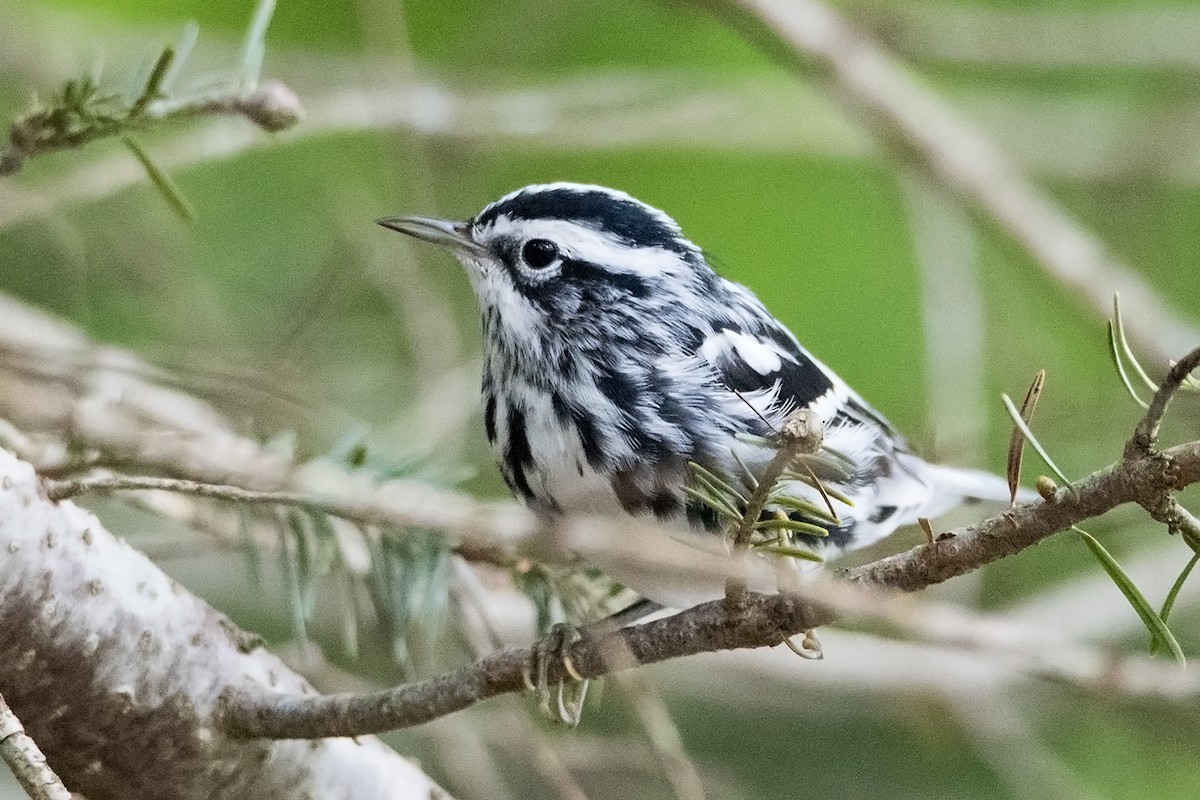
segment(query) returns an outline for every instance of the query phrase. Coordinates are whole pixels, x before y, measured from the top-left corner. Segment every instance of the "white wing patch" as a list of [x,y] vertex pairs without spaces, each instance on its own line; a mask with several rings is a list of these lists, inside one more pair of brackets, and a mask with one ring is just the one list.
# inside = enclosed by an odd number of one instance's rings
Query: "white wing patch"
[[783,360],[787,359],[790,363],[797,363],[795,358],[781,349],[773,342],[768,341],[736,331],[726,329],[718,332],[706,340],[700,347],[700,353],[710,363],[717,367],[734,355],[746,365],[764,377],[777,373],[783,368]]

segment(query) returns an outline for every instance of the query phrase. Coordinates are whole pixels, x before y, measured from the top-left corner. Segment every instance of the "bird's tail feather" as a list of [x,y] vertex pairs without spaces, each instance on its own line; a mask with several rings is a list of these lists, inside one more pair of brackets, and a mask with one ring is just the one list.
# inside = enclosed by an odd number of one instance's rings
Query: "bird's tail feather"
[[[935,516],[966,500],[974,500],[1003,503],[1010,503],[1011,493],[1006,479],[987,471],[941,465],[929,465],[934,481],[927,512],[927,516]],[[1021,502],[1036,499],[1037,495],[1033,490],[1023,487],[1018,489],[1017,501]]]

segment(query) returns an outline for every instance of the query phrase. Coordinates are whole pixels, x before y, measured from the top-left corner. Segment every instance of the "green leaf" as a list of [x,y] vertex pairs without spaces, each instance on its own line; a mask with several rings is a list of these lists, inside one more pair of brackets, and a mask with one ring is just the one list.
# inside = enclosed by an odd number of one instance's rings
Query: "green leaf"
[[174,181],[152,161],[147,152],[131,136],[123,136],[122,141],[133,154],[141,164],[151,181],[178,216],[187,223],[195,220],[195,211]]
[[1161,616],[1153,609],[1145,597],[1109,552],[1093,536],[1073,525],[1071,529],[1077,532],[1117,587],[1122,593],[1139,616],[1155,641],[1170,652],[1175,661],[1182,667],[1186,665],[1186,659],[1179,644]]
[[1007,394],[1002,394],[1001,398],[1010,417],[1025,438],[1051,470],[1070,491],[1075,491],[1071,482],[1052,460],[1022,418],[1020,413],[1011,399]]

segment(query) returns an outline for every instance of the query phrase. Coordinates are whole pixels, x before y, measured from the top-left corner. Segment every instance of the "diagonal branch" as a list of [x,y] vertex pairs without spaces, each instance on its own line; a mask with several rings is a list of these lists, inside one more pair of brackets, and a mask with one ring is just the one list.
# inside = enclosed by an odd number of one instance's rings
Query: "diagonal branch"
[[996,148],[987,136],[961,117],[893,55],[834,8],[820,0],[692,0],[746,38],[793,69],[821,77],[870,130],[906,160],[913,161],[975,210],[983,219],[1006,233],[1055,280],[1088,302],[1098,312],[1107,316],[1114,290],[1120,293],[1127,307],[1129,331],[1161,364],[1200,338],[1200,329],[1155,291],[1133,268],[1119,260],[1100,240],[1073,219],[1048,195],[1038,189],[1021,169]]
[[1188,379],[1191,373],[1200,367],[1200,348],[1197,348],[1181,359],[1173,364],[1155,394],[1143,418],[1136,429],[1133,437],[1127,445],[1127,451],[1150,453],[1157,444],[1159,425],[1174,395]]
[[[1022,505],[927,545],[846,571],[843,577],[852,584],[870,588],[912,592],[965,573],[1029,547],[1084,520],[1100,515],[1119,505],[1200,482],[1200,441],[1165,451],[1177,469],[1164,471],[1161,459],[1144,455],[1125,459],[1077,483],[1075,492],[1060,491],[1049,501]],[[231,734],[272,738],[316,738],[355,735],[417,725],[470,706],[486,698],[523,690],[522,672],[534,652],[529,647],[502,651],[432,679],[371,694],[315,697],[254,692],[228,692],[225,698],[224,722]],[[607,656],[619,647],[633,657],[623,663],[647,664],[712,651],[772,646],[793,635],[834,621],[838,611],[820,599],[790,594],[748,594],[744,604],[732,610],[724,600],[708,602],[663,619],[620,630],[605,637],[586,637],[569,648],[569,657],[579,674],[590,679],[611,671],[611,665],[622,661]],[[560,664],[551,666],[551,681],[564,678]]]

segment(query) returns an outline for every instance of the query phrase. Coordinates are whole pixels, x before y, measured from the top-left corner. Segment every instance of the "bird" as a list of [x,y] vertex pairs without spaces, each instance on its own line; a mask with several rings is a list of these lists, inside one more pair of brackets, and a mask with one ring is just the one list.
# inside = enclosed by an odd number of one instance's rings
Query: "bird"
[[[465,222],[408,215],[379,219],[379,225],[448,249],[464,268],[481,311],[483,347],[482,404],[485,433],[508,487],[531,509],[550,514],[587,512],[642,517],[697,534],[722,533],[729,522],[687,488],[691,464],[724,478],[762,471],[775,452],[770,445],[794,412],[806,408],[824,435],[814,480],[792,479],[787,493],[808,500],[807,512],[770,505],[763,512],[804,521],[792,538],[825,559],[875,543],[899,528],[971,500],[1010,501],[1006,481],[988,472],[929,463],[917,455],[889,421],[797,340],[748,288],[717,274],[704,250],[687,238],[674,218],[622,191],[591,184],[557,182],[525,186],[496,200]],[[813,512],[829,503],[832,515]]]

